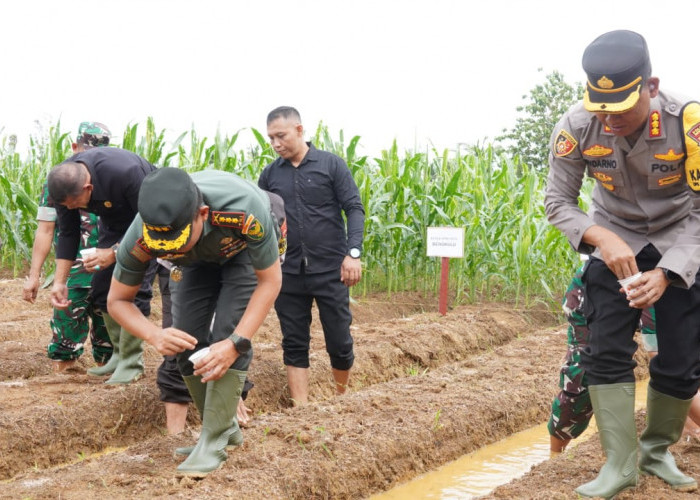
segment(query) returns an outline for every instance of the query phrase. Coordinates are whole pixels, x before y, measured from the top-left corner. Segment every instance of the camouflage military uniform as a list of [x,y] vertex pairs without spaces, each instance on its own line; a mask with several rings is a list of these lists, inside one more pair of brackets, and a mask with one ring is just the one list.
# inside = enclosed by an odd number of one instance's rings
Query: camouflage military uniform
[[[584,287],[582,280],[585,263],[576,272],[565,294],[562,306],[569,324],[567,330],[567,354],[560,371],[560,393],[554,398],[548,428],[550,434],[562,440],[575,439],[586,430],[593,412],[585,372],[580,363],[581,351],[588,345],[590,334],[583,311],[584,299]],[[640,325],[643,346],[649,352],[657,352],[655,324],[655,312],[653,307],[642,311]]]
[[[73,264],[67,283],[68,289],[68,297],[72,304],[66,311],[54,309],[51,321],[52,339],[46,349],[49,359],[65,361],[78,358],[83,352],[83,347],[89,332],[94,360],[99,363],[104,363],[111,357],[112,346],[107,333],[101,311],[95,308],[92,302],[90,292],[92,275],[85,270],[79,258]],[[94,247],[97,243],[97,216],[81,210],[81,234],[80,249]],[[48,195],[48,186],[44,185],[40,199],[37,220],[52,222],[56,222],[56,210]],[[54,233],[54,245],[58,236],[57,228]]]

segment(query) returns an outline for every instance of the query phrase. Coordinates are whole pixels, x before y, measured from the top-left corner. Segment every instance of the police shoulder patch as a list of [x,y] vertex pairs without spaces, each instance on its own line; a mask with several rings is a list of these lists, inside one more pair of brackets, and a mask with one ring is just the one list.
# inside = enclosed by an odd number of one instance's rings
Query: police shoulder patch
[[688,185],[693,191],[700,192],[700,104],[696,102],[690,102],[683,108],[682,115],[686,155],[685,167],[686,181]]
[[245,216],[245,212],[236,212],[214,211],[210,211],[210,223],[215,226],[232,228],[237,229],[242,229],[243,227]]
[[568,155],[575,149],[578,144],[574,137],[565,130],[562,129],[557,136],[554,142],[554,153],[556,156],[563,157]]

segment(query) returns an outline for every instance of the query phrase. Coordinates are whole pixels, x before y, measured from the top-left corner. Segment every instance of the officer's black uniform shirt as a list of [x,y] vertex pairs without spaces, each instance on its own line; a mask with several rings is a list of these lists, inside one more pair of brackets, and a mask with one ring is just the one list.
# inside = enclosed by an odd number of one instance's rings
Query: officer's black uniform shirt
[[[258,183],[260,188],[280,195],[284,199],[288,230],[288,248],[282,269],[284,273],[299,274],[304,266],[304,272],[310,274],[338,270],[350,247],[361,249],[365,214],[357,186],[345,161],[332,153],[316,149],[310,142],[309,151],[296,169],[290,162],[280,157],[266,167],[261,174]],[[341,211],[347,217],[347,236]]]
[[[66,161],[83,163],[88,169],[93,190],[86,211],[99,215],[99,238],[98,247],[107,248],[120,240],[138,212],[138,195],[141,184],[145,176],[157,168],[135,153],[126,150],[115,148],[94,148],[74,155]],[[57,205],[57,217],[59,236],[55,258],[71,260],[76,259],[80,235],[80,209],[68,210],[65,206]]]

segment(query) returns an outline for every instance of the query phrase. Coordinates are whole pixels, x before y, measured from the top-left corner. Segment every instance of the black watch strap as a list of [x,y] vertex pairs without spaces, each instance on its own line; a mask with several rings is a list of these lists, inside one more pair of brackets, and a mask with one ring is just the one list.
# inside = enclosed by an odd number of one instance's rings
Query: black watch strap
[[672,284],[675,283],[679,282],[681,278],[678,274],[666,268],[660,268],[663,272],[667,280],[669,280]]
[[242,355],[247,354],[251,350],[252,346],[251,340],[245,337],[242,337],[234,333],[229,337],[238,353]]

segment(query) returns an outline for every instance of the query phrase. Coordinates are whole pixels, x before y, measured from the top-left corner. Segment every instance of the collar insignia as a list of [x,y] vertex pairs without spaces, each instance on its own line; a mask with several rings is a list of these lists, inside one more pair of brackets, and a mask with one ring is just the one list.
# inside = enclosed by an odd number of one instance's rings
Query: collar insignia
[[649,121],[649,137],[652,138],[660,137],[662,132],[661,125],[661,116],[659,111],[654,111],[650,114]]

